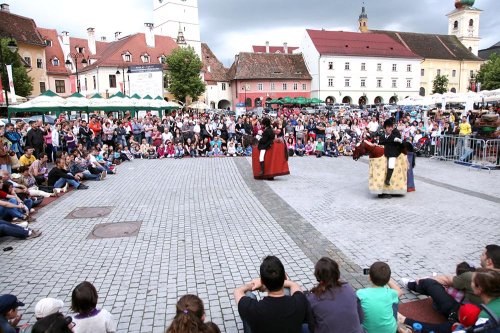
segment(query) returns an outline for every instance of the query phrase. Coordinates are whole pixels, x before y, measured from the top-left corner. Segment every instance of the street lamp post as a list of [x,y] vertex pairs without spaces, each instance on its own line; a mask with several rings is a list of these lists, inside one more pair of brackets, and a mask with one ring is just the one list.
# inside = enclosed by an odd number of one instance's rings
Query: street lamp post
[[242,86],[242,91],[243,89],[245,93],[244,96],[245,110],[247,110],[247,85],[245,84],[243,88]]
[[[13,53],[17,52],[18,47],[16,41],[12,38],[11,37],[7,45],[8,49]],[[4,57],[3,52],[1,45],[0,46],[0,64],[1,68],[2,68],[7,65],[4,61]],[[7,86],[3,87],[5,95],[6,104],[7,110],[9,106],[9,104],[8,95],[7,90]],[[8,74],[7,77],[8,79]]]
[[[80,93],[80,86],[78,68],[78,58],[82,58],[81,62],[84,67],[89,63],[88,58],[86,58],[84,54],[80,52],[76,52],[78,53],[71,53],[67,56],[74,60],[75,66],[75,71],[76,77],[77,83],[76,81],[77,87],[77,92]],[[72,63],[68,58],[65,62],[65,66],[69,69],[67,70],[72,70]]]
[[[126,92],[125,79],[125,68],[121,68],[122,72],[118,69],[115,74],[118,75],[122,74],[123,84],[123,93],[126,97],[127,96]],[[127,75],[129,86],[129,95],[130,93],[130,84],[129,75]],[[126,73],[129,74],[131,73],[130,68],[127,68],[127,69]]]

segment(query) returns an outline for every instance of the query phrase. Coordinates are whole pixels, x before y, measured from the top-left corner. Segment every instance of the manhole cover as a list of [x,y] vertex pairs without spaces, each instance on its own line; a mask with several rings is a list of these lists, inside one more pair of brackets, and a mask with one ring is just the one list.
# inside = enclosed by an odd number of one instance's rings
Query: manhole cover
[[104,217],[110,214],[113,208],[114,207],[78,207],[66,216],[66,219],[70,219],[93,218],[97,218]]
[[135,221],[131,222],[107,223],[96,225],[93,230],[87,238],[91,239],[120,238],[121,237],[132,237],[137,236],[140,230],[142,222],[140,221]]

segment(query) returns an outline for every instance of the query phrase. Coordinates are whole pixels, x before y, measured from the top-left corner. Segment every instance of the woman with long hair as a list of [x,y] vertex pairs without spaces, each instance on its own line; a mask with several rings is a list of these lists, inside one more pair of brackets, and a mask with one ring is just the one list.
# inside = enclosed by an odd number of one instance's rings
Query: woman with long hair
[[312,316],[309,325],[312,332],[319,333],[364,333],[361,324],[363,320],[363,312],[361,306],[353,288],[348,283],[340,281],[340,274],[339,265],[333,260],[327,257],[322,257],[316,264],[314,273],[318,283],[307,296],[309,302],[311,306]]
[[208,326],[204,323],[205,319],[205,312],[203,302],[198,296],[187,294],[180,298],[176,305],[176,315],[165,333],[199,333],[212,332],[214,328],[218,329],[217,325],[212,323]]

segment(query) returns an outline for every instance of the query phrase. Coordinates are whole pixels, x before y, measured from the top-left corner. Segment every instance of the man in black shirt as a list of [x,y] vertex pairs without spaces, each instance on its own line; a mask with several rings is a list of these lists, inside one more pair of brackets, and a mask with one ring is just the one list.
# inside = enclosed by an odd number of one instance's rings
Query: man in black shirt
[[56,161],[56,166],[52,169],[50,171],[48,175],[48,185],[57,188],[63,188],[67,184],[71,185],[79,190],[83,190],[88,189],[88,186],[82,184],[72,175],[65,169],[66,167],[64,159],[58,158]]
[[[254,279],[250,282],[242,286],[235,289],[234,294],[239,313],[243,321],[245,333],[300,333],[308,311],[308,301],[300,289],[300,286],[296,283],[287,279],[283,264],[276,256],[268,256],[264,260],[260,267],[260,278]],[[253,290],[263,291],[267,291],[268,296],[257,302]],[[290,295],[285,294],[285,288],[290,288]]]
[[379,140],[379,144],[384,145],[384,154],[387,158],[388,162],[386,177],[384,184],[387,186],[390,186],[390,181],[396,164],[396,160],[402,152],[402,142],[401,135],[397,128],[395,128],[394,123],[392,119],[387,119],[384,123],[384,133]]

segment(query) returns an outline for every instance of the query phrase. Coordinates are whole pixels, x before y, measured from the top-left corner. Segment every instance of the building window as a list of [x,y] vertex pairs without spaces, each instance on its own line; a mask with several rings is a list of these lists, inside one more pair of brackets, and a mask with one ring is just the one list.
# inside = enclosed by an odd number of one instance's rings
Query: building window
[[131,55],[129,54],[125,54],[124,56],[124,60],[127,62],[131,62],[132,60]]
[[298,83],[294,83],[293,85],[293,89],[294,91],[298,90]]
[[350,80],[351,79],[347,78],[345,80],[345,87],[350,87]]
[[81,82],[79,78],[76,83],[77,83],[77,91],[81,91]]
[[58,58],[54,58],[52,61],[53,66],[58,67],[59,65],[59,60]]
[[328,68],[329,70],[333,70],[333,62],[329,62],[328,64]]
[[116,88],[117,86],[116,79],[116,75],[109,75],[109,87],[112,88]]
[[469,22],[469,27],[473,27],[474,26],[474,22],[473,19],[470,19]]
[[42,69],[43,67],[43,60],[39,58],[37,60],[37,68]]
[[332,78],[328,78],[328,87],[333,87],[334,85],[334,79]]
[[303,83],[305,84],[302,84],[302,89],[303,91],[307,90],[307,84]]
[[24,57],[25,62],[31,67],[32,66],[31,59],[30,57]]
[[45,44],[47,47],[51,47],[52,45],[52,41],[50,40],[45,40]]
[[392,79],[392,88],[397,88],[397,80],[396,79]]
[[366,71],[366,63],[361,63],[361,71]]
[[163,78],[163,86],[165,90],[168,90],[169,86],[169,77],[168,75],[164,75]]
[[150,61],[150,56],[146,54],[147,55],[143,55],[142,57],[143,63],[149,63]]
[[65,93],[65,81],[63,80],[55,80],[55,83],[56,93]]
[[474,76],[474,71],[472,70],[470,70],[470,77],[473,78]]
[[275,84],[273,81],[270,85],[270,89],[271,91],[275,91]]
[[395,72],[397,71],[397,64],[392,64],[392,71]]
[[377,79],[377,88],[382,88],[382,79]]
[[438,68],[437,73],[438,76],[441,75],[441,70],[439,69]]
[[454,21],[454,26],[453,27],[454,29],[458,29],[458,21]]
[[46,86],[45,82],[40,82],[40,93],[42,93],[46,92]]
[[361,87],[366,87],[366,79],[361,79],[361,85],[360,83]]
[[350,64],[351,63],[347,62],[345,64],[345,70],[350,70]]
[[163,64],[166,62],[166,56],[163,55],[158,58],[160,63]]
[[407,72],[411,72],[412,70],[412,66],[413,65],[409,64],[407,66]]
[[409,88],[411,88],[411,79],[407,79],[407,83],[406,87]]
[[263,84],[262,83],[258,83],[258,91],[263,91]]
[[96,76],[93,76],[93,89],[96,90],[97,88]]
[[86,76],[84,80],[85,86],[85,90],[88,90],[88,85],[87,78]]
[[425,76],[425,69],[421,69],[421,76]]
[[287,83],[283,83],[282,87],[284,92],[285,91],[287,90]]
[[382,65],[383,64],[379,63],[377,65],[377,71],[382,71]]
[[226,89],[226,84],[224,81],[222,84],[221,82],[221,87],[222,91],[226,91],[227,87]]
[[456,77],[456,70],[452,70],[452,77]]

